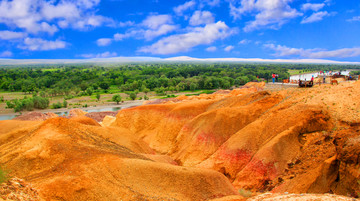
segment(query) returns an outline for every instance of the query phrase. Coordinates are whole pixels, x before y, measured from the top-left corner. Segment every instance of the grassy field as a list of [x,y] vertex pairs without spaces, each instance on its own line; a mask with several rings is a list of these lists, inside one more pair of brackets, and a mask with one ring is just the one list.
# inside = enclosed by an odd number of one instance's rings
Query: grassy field
[[290,76],[295,75],[303,74],[308,73],[315,73],[319,71],[305,71],[304,73],[304,70],[288,70],[288,71],[290,75]]

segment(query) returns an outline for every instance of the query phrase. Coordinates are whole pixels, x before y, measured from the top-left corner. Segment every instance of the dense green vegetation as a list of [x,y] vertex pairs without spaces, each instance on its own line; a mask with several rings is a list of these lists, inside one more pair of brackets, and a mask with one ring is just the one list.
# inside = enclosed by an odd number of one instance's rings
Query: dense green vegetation
[[[18,112],[24,109],[31,110],[34,108],[46,108],[49,106],[48,97],[63,96],[67,100],[77,96],[90,96],[95,93],[97,100],[100,100],[100,94],[126,92],[132,100],[136,99],[139,92],[145,93],[145,99],[150,91],[154,92],[158,95],[164,95],[171,93],[182,91],[187,91],[220,89],[228,89],[234,86],[238,86],[243,85],[250,81],[270,80],[273,73],[279,74],[279,80],[289,78],[290,74],[301,73],[323,70],[339,70],[359,68],[359,66],[349,65],[316,65],[294,64],[244,64],[228,63],[216,64],[168,63],[153,64],[133,64],[121,65],[114,67],[106,67],[87,65],[43,66],[19,67],[6,67],[0,68],[0,88],[2,91],[32,93],[36,95],[32,98],[8,101],[8,107],[13,108]],[[57,108],[67,106],[65,102],[52,104],[52,108]]]
[[33,98],[29,98],[25,97],[22,99],[14,99],[10,101],[6,101],[7,108],[13,108],[15,112],[20,112],[18,111],[26,110],[31,111],[35,109],[33,108],[40,109],[44,109],[48,107],[49,105],[49,99],[47,98],[37,96],[33,96]]
[[360,71],[352,71],[351,70],[350,75],[354,76],[352,75],[360,75]]

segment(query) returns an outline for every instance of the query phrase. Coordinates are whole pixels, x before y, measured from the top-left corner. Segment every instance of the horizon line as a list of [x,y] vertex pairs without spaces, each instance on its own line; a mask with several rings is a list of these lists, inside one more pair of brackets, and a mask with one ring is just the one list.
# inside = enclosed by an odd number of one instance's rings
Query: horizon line
[[166,58],[154,57],[147,57],[137,56],[131,57],[119,56],[121,57],[97,58],[68,59],[18,59],[4,58],[0,58],[0,65],[9,65],[44,64],[58,64],[85,63],[125,63],[148,62],[205,62],[245,62],[275,63],[293,63],[316,64],[345,64],[360,65],[360,62],[338,61],[334,60],[322,59],[273,59],[251,58],[197,58],[185,56],[170,57]]

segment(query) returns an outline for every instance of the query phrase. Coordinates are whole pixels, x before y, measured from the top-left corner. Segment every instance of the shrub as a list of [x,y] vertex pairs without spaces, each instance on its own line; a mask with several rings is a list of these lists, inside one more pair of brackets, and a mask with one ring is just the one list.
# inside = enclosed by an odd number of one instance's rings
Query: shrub
[[6,108],[14,108],[15,106],[13,102],[11,101],[6,101]]
[[130,95],[129,95],[131,100],[135,100],[137,96],[138,95],[134,92],[131,92]]
[[44,98],[45,96],[46,98],[46,93],[43,91],[41,91],[39,95]]
[[49,105],[49,101],[48,99],[43,97],[36,96],[33,98],[34,108],[40,109],[44,109],[48,107]]
[[117,94],[112,97],[112,101],[116,102],[118,105],[120,101],[121,103],[122,97],[118,94]]
[[52,109],[57,109],[62,108],[62,103],[58,102],[57,103],[53,103],[51,106]]
[[22,108],[27,109],[25,110],[32,111],[34,108],[34,103],[32,99],[24,99],[20,102],[22,102],[21,105],[22,103]]
[[91,96],[93,92],[93,88],[91,87],[90,87],[86,89],[86,94],[90,96]]
[[8,178],[7,172],[5,171],[0,167],[0,184],[6,181]]
[[64,97],[65,100],[69,100],[74,98],[74,96],[72,95],[68,95]]
[[63,105],[64,106],[62,107],[67,108],[68,103],[67,102],[64,98]]
[[161,88],[156,88],[154,89],[156,94],[159,95],[166,95],[166,92],[164,87],[159,87]]

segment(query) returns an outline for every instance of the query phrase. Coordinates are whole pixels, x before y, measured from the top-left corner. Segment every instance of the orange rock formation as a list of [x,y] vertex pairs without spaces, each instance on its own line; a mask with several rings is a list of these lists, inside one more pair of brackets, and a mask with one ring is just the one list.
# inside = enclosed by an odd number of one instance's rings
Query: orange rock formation
[[[121,110],[115,118],[106,118],[101,125],[77,111],[75,117],[68,119],[59,117],[42,121],[0,121],[0,165],[10,170],[12,175],[22,178],[31,183],[38,191],[41,198],[48,200],[60,199],[65,200],[234,200],[247,200],[240,193],[245,191],[255,195],[260,192],[269,191],[280,194],[261,194],[260,199],[281,199],[287,196],[281,193],[334,193],[356,197],[360,195],[359,181],[360,115],[360,82],[342,83],[336,86],[324,85],[306,89],[295,88],[267,91],[263,83],[250,83],[241,89],[220,91],[214,94],[189,97],[183,96],[163,101],[159,104],[152,104]],[[295,199],[304,195],[292,195],[291,199]],[[329,199],[326,195],[313,199]],[[252,199],[259,200],[259,196]]]

